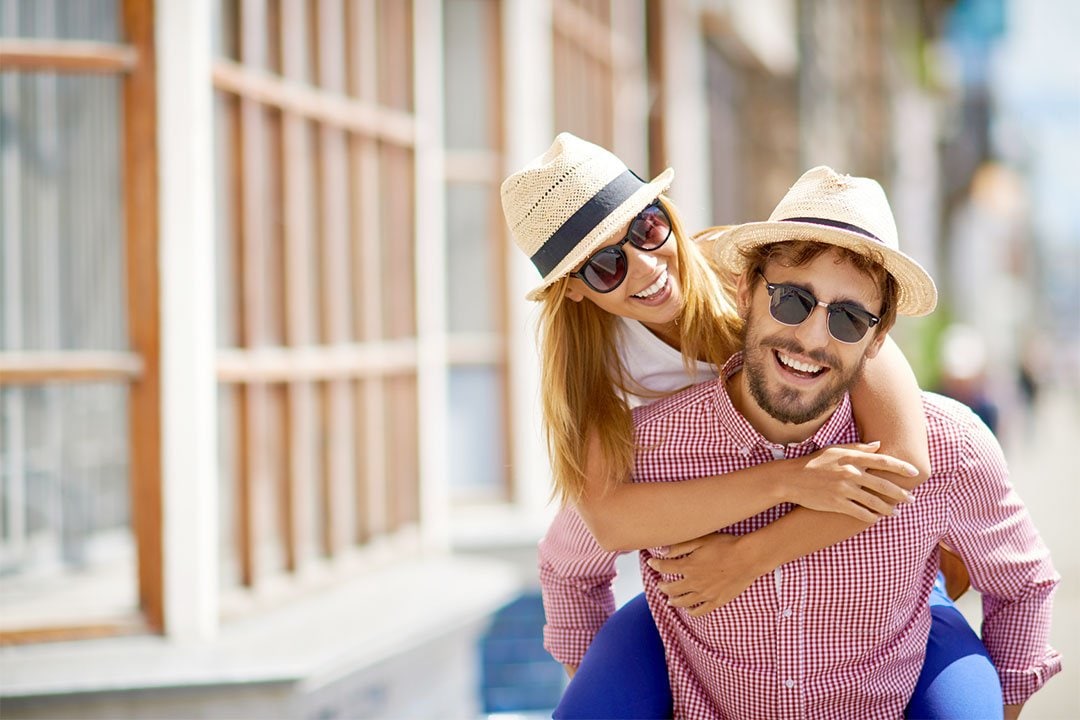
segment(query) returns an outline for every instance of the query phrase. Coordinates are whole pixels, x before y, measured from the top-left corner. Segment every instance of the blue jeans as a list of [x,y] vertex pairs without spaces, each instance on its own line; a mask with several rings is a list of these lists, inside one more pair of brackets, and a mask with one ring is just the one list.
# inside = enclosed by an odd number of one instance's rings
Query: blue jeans
[[[600,718],[671,718],[674,711],[662,643],[643,593],[614,613],[594,639],[553,715],[555,719]],[[993,719],[1002,717],[1003,704],[999,679],[984,645],[944,591],[943,579],[940,575],[929,600],[932,619],[924,665],[905,716],[914,720],[949,718]]]

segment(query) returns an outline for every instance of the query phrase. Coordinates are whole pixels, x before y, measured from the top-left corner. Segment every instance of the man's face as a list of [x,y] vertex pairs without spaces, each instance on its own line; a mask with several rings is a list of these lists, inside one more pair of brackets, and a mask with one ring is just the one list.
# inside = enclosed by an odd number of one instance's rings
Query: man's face
[[[739,305],[746,317],[744,370],[747,386],[754,401],[769,415],[784,423],[803,424],[823,417],[833,410],[859,375],[865,359],[876,355],[884,339],[884,333],[872,329],[854,345],[840,342],[829,333],[826,308],[817,306],[800,325],[788,326],[776,321],[770,313],[770,296],[760,275],[752,286],[745,275],[739,284]],[[856,304],[876,315],[880,315],[882,303],[880,290],[876,282],[834,251],[829,251],[800,267],[788,267],[776,262],[768,263],[763,272],[770,283],[795,285],[808,291],[823,303],[847,302]]]

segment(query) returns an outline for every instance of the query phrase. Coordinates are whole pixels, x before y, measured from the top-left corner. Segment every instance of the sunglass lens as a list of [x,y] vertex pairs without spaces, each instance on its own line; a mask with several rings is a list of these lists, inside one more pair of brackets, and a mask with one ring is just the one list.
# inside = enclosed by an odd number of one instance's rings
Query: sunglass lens
[[629,240],[637,247],[643,250],[655,250],[664,244],[670,235],[671,229],[669,220],[663,210],[658,205],[650,205],[632,222],[629,231]]
[[626,257],[620,249],[611,247],[603,250],[593,256],[583,269],[582,273],[585,279],[592,288],[600,292],[607,292],[615,288],[625,278],[627,271]]
[[803,322],[809,315],[815,305],[812,297],[808,297],[805,293],[794,287],[781,285],[777,287],[772,295],[770,305],[771,313],[776,320],[787,325],[797,325]]
[[829,314],[829,329],[831,334],[840,341],[848,343],[856,343],[864,337],[869,328],[869,319],[846,308],[837,308]]

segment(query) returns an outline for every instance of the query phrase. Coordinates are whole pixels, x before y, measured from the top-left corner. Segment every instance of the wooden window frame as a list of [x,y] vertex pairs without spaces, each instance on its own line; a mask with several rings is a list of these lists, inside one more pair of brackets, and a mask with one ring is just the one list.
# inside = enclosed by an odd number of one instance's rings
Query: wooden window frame
[[140,617],[90,625],[78,624],[0,632],[0,644],[106,636],[143,631],[164,632],[162,507],[160,347],[159,311],[156,80],[154,33],[154,9],[152,0],[121,0],[120,17],[125,44],[15,38],[0,38],[0,70],[21,72],[98,73],[120,76],[122,101],[122,192],[130,352],[0,352],[0,386],[33,385],[57,382],[115,381],[129,385],[129,470]]

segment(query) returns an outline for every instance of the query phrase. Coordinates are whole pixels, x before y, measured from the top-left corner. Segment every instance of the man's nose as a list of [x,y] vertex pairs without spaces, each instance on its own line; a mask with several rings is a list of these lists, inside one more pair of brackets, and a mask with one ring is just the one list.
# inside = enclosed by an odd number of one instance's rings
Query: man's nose
[[813,308],[810,314],[800,325],[796,326],[796,336],[806,349],[825,347],[831,342],[831,336],[828,329],[828,313],[827,309],[818,305]]

